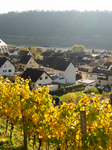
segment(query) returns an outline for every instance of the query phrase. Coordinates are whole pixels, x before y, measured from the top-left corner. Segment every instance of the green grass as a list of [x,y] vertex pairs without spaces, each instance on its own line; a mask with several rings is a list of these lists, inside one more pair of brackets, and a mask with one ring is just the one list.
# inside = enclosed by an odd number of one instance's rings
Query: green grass
[[[84,91],[82,90],[83,91],[73,92],[71,93],[75,93],[76,97],[79,97],[83,95]],[[59,95],[60,100],[64,100],[65,98],[66,97],[67,97],[69,93],[65,94],[64,94],[60,96]]]
[[70,102],[77,104],[81,96],[83,95],[84,91],[80,91],[76,92],[72,92],[65,94],[61,96],[59,96],[60,100],[65,101],[63,102],[72,103]]

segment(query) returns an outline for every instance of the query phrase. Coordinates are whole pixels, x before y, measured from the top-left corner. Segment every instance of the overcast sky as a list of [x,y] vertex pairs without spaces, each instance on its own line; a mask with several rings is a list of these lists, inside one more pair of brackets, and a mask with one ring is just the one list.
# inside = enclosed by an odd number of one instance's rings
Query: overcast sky
[[112,0],[1,0],[0,3],[0,13],[6,13],[12,11],[16,11],[21,12],[19,11],[36,10],[67,10],[77,10],[82,11],[87,10],[89,11],[94,10],[92,11],[99,10],[101,11],[105,10],[112,11]]

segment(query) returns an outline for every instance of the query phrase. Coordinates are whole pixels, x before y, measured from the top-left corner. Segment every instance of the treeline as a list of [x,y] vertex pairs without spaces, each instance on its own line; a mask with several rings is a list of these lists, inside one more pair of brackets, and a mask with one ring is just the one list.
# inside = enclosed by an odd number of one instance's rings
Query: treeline
[[1,14],[0,17],[0,38],[2,38],[7,44],[22,45],[29,45],[50,46],[73,46],[74,44],[83,45],[87,48],[100,48],[111,49],[112,47],[112,12],[104,11],[86,11],[82,12],[78,11],[46,11],[29,11],[25,12],[10,12],[6,14]]

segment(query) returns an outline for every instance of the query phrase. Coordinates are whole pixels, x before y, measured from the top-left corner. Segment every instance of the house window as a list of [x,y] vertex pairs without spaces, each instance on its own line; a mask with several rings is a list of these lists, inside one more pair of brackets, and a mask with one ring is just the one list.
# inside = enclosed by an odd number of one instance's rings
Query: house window
[[7,72],[7,70],[3,70],[3,72]]
[[100,83],[101,83],[100,79],[99,82]]
[[42,77],[40,77],[40,80],[42,80]]
[[9,68],[8,72],[12,72],[11,68],[10,70]]
[[45,79],[48,79],[48,76],[45,76]]
[[58,74],[61,75],[61,73]]
[[30,64],[32,63],[31,61]]

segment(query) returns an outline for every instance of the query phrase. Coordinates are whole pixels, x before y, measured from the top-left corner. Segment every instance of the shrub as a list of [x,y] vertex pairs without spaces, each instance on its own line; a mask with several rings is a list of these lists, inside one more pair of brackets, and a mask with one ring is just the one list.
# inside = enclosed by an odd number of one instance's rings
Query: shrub
[[101,88],[96,88],[98,89],[98,93],[101,94],[103,93],[103,89]]
[[92,86],[88,87],[85,91],[85,93],[89,93],[88,94],[92,93],[96,93],[97,94],[98,93],[98,89],[94,86]]
[[63,95],[62,100],[69,103],[72,102],[76,102],[76,94],[72,92],[70,93],[66,93],[68,94]]
[[55,101],[55,106],[59,105],[60,103],[60,98],[59,97],[55,95],[54,97],[53,95],[53,98],[52,102]]
[[62,89],[61,87],[59,94],[65,94],[66,93],[66,89],[63,87]]

